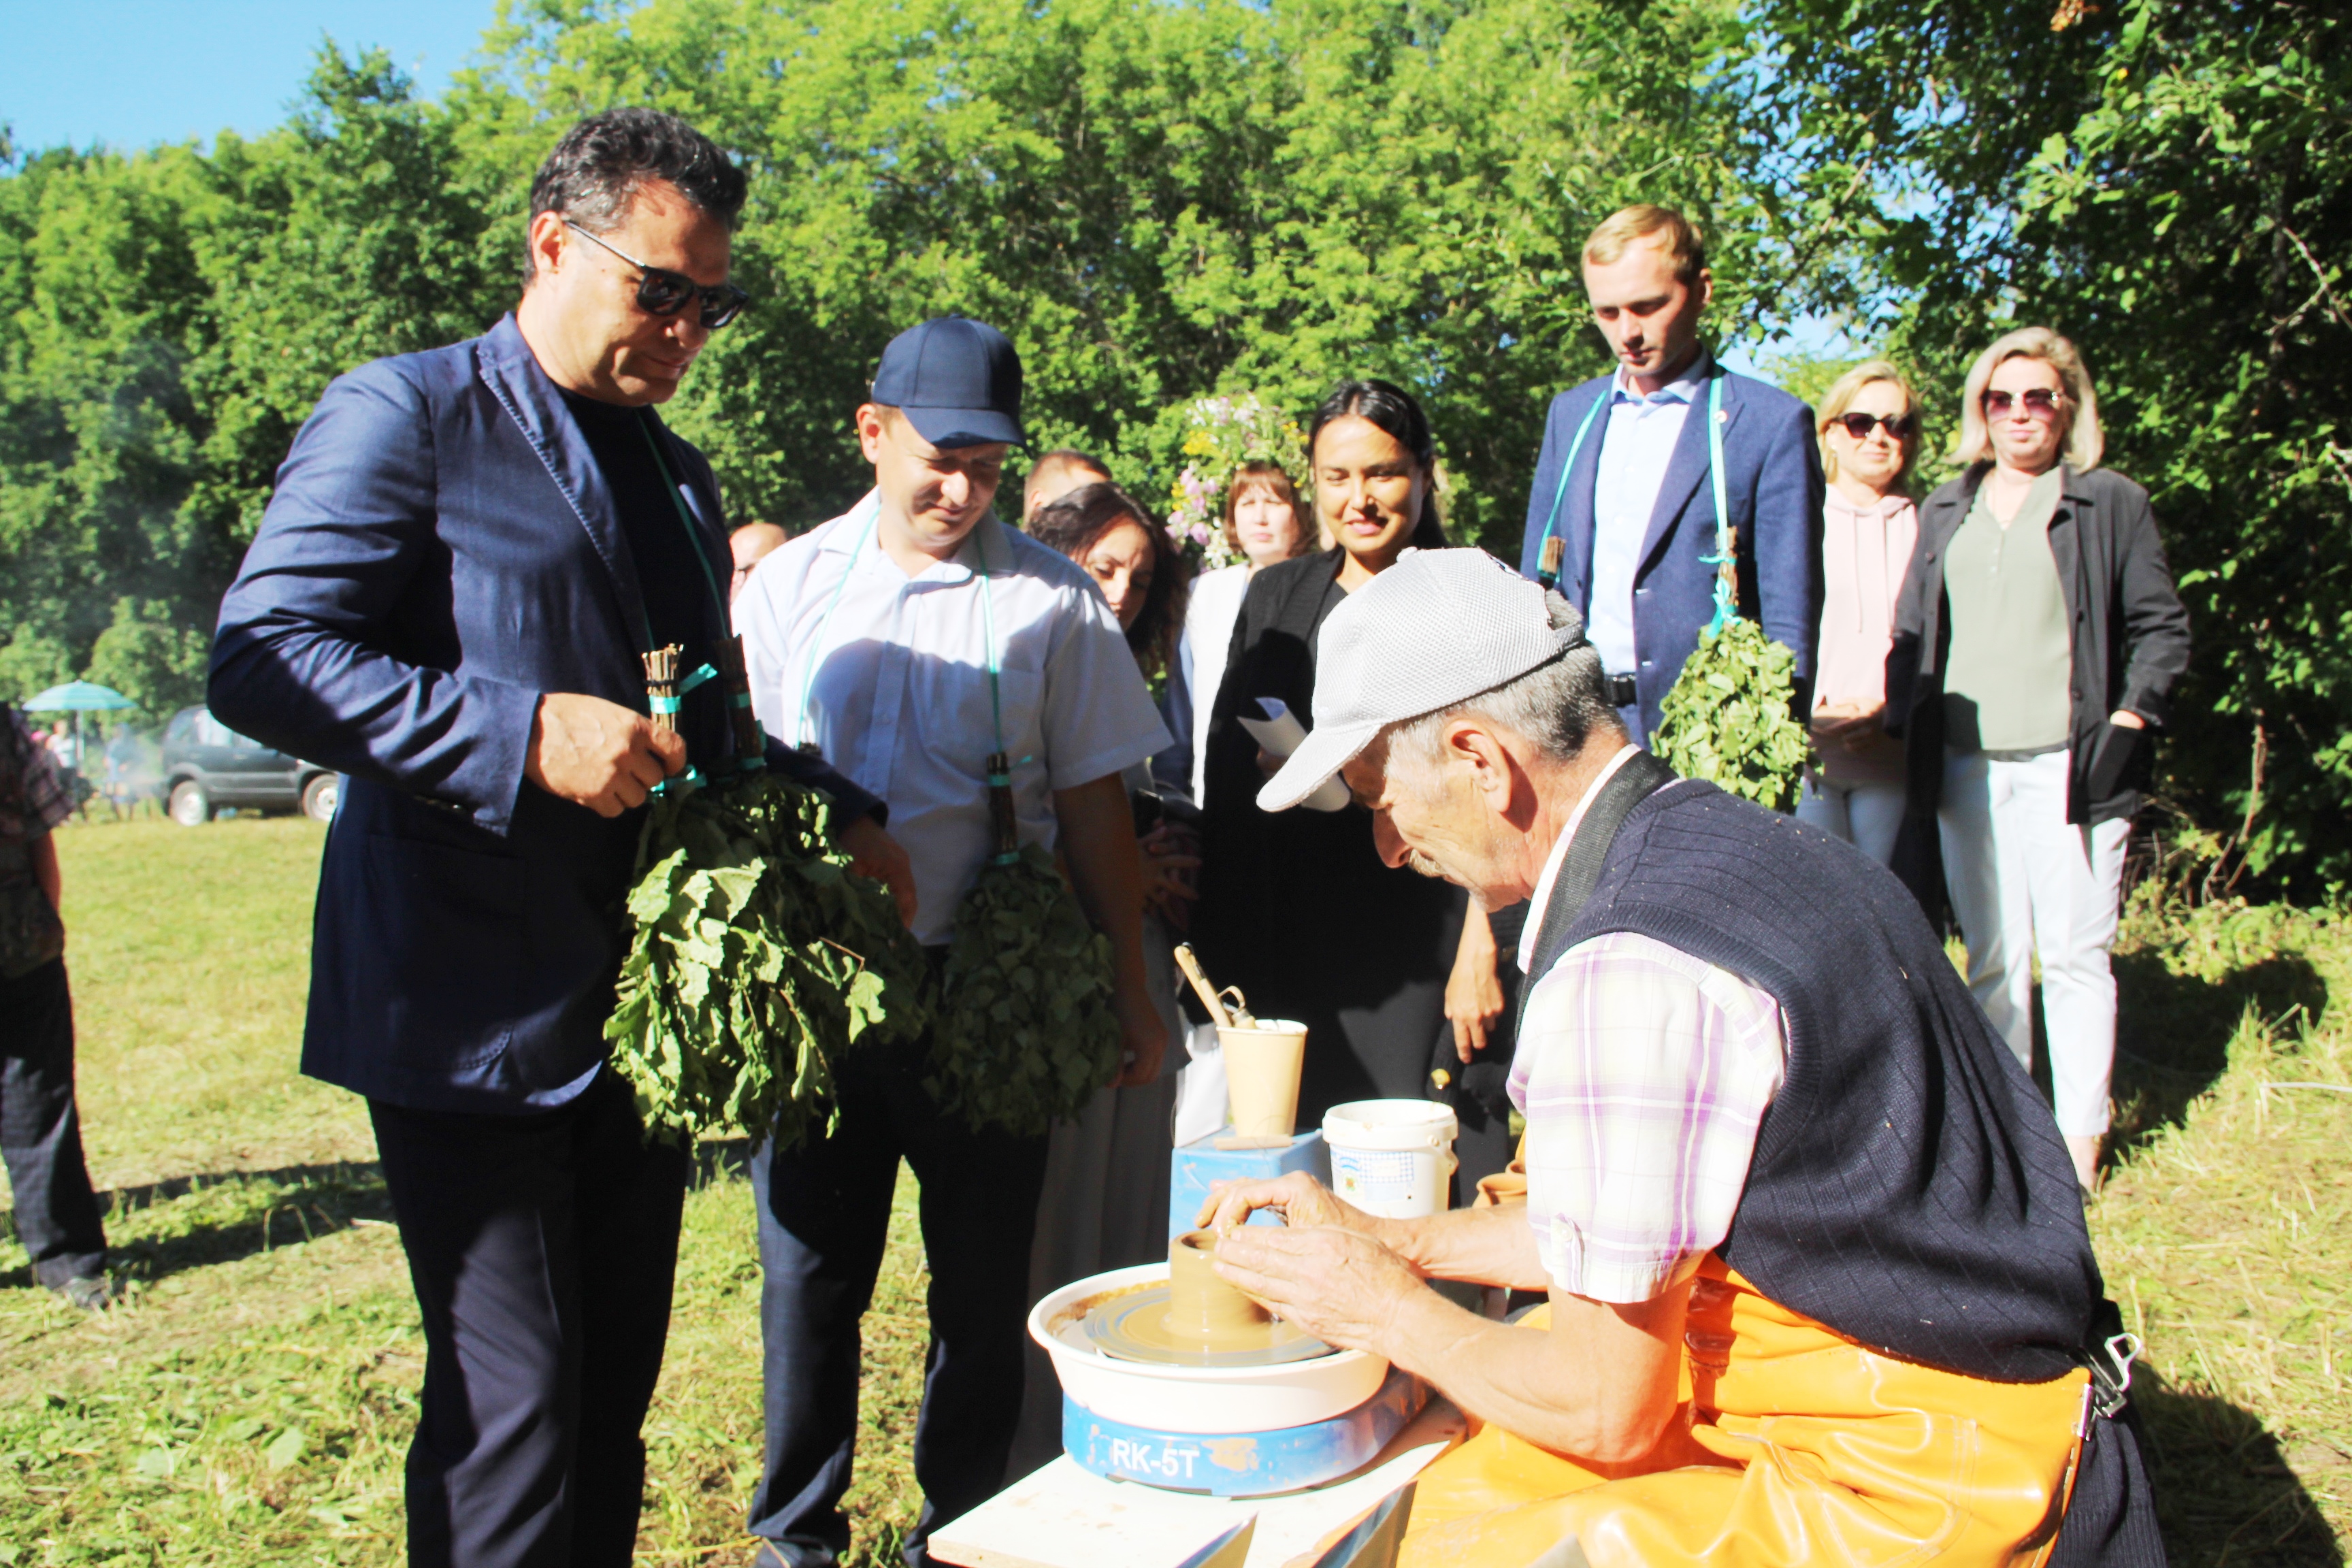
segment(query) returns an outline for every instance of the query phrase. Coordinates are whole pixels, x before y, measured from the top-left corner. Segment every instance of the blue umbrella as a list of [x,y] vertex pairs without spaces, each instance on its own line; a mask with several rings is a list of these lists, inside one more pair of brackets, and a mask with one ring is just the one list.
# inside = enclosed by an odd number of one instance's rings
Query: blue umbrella
[[77,680],[47,689],[22,704],[25,711],[70,711],[73,715],[74,755],[78,758],[82,755],[81,714],[86,711],[129,710],[138,705],[114,690],[88,681]]
[[84,711],[135,709],[136,704],[114,690],[84,680],[76,680],[44,691],[20,705],[25,711]]

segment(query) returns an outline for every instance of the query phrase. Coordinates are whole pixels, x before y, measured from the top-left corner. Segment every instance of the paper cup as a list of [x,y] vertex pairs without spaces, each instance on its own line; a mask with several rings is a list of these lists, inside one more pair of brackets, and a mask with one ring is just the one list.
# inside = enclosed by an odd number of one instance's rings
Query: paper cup
[[1236,1136],[1289,1138],[1294,1133],[1307,1029],[1303,1024],[1280,1020],[1261,1020],[1253,1027],[1220,1027],[1219,1034],[1226,1074],[1230,1119]]

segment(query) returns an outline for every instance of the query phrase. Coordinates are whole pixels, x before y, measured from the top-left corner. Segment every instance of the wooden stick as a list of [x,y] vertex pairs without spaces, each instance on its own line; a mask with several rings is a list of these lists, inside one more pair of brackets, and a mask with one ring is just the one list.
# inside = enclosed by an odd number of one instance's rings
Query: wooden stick
[[739,634],[719,640],[716,647],[717,661],[730,705],[736,760],[746,763],[763,756],[765,749],[765,735],[753,711],[742,640]]
[[1217,994],[1205,976],[1191,945],[1188,942],[1174,948],[1173,958],[1214,1022],[1221,1029],[1234,1026],[1233,1021]]
[[652,724],[658,730],[675,732],[675,701],[680,646],[673,644],[646,652],[642,657],[646,679]]
[[1018,857],[1020,847],[1015,803],[1009,784],[997,781],[1009,778],[1011,768],[1007,753],[991,752],[985,763],[990,781],[987,796],[990,810],[994,859],[1003,863]]

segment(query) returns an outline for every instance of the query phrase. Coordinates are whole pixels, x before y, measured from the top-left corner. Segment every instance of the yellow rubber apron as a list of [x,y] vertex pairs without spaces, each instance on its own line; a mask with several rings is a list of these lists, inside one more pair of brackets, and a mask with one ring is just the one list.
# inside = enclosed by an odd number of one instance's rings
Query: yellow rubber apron
[[[1693,1286],[1682,1378],[1683,1407],[1656,1454],[1608,1470],[1582,1466],[1487,1425],[1420,1476],[1400,1568],[1765,1568],[1769,1565],[2042,1564],[2064,1509],[2086,1412],[2087,1373],[2078,1370],[2044,1384],[2008,1385],[1881,1356],[1766,1297],[1712,1254]],[[1521,1326],[1548,1331],[1549,1306],[1529,1314]]]

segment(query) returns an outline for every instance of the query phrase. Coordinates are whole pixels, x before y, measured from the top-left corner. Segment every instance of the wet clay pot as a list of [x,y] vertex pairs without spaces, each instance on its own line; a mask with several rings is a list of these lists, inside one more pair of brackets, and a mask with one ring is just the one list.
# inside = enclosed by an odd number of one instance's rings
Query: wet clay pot
[[1264,1342],[1271,1315],[1237,1288],[1219,1277],[1212,1268],[1218,1238],[1214,1230],[1200,1230],[1184,1234],[1171,1241],[1170,1252],[1171,1290],[1165,1322],[1166,1332],[1173,1339],[1202,1343],[1211,1349],[1237,1348]]

